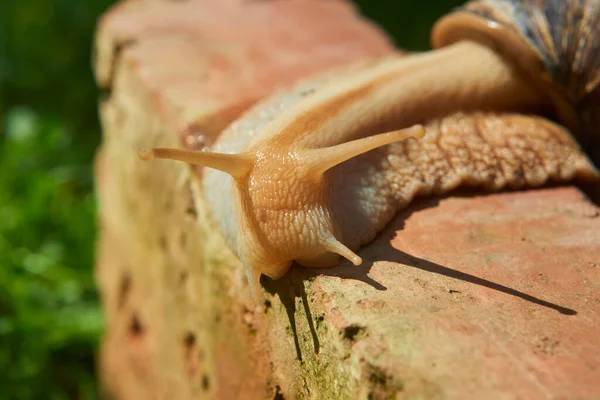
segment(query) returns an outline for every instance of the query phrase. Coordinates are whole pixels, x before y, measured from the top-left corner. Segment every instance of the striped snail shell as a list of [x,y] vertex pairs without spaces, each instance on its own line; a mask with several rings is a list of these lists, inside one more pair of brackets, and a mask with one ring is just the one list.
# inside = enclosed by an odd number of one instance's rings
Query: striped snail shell
[[546,90],[554,106],[555,117],[569,128],[580,143],[592,156],[596,163],[600,163],[600,39],[596,34],[600,26],[600,0],[474,0],[441,19],[433,29],[432,40],[434,47],[439,48],[464,39],[483,41],[514,61],[515,65],[540,85],[540,90]]

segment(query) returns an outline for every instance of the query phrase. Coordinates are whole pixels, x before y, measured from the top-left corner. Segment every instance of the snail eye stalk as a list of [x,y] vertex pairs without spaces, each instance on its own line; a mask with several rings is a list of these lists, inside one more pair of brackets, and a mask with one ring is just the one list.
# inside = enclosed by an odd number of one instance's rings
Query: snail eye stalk
[[155,158],[169,159],[181,161],[196,165],[217,169],[230,175],[236,179],[242,178],[249,173],[253,165],[251,157],[244,154],[227,154],[215,153],[204,151],[194,151],[182,149],[162,148],[142,149],[138,154],[141,159],[146,161]]

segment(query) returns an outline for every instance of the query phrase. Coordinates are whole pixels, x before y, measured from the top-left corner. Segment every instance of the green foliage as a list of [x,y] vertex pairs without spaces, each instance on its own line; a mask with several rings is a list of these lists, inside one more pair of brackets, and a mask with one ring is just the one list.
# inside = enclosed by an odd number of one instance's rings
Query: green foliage
[[0,6],[0,310],[0,399],[42,399],[97,398],[95,355],[103,324],[92,271],[95,236],[95,203],[93,192],[91,159],[100,137],[96,113],[96,91],[90,67],[90,50],[96,17],[110,4],[109,0],[79,1],[51,0],[4,0]]
[[[93,277],[93,253],[95,241],[95,203],[92,180],[92,159],[101,136],[95,111],[97,94],[91,71],[91,48],[96,19],[113,0],[0,0],[0,399],[36,399],[96,398],[98,390],[95,381],[95,354],[103,324]],[[394,37],[399,46],[411,50],[427,48],[430,27],[435,18],[461,2],[456,0],[407,1],[395,0],[357,0],[358,5],[366,15],[380,24]]]
[[0,147],[0,216],[0,288],[0,365],[3,372],[0,376],[0,387],[9,389],[5,396],[21,399],[40,398],[64,398],[86,393],[88,398],[94,393],[93,354],[102,326],[102,322],[91,272],[94,231],[94,201],[91,191],[91,173],[89,164],[72,146],[71,136],[59,119],[38,116],[31,109],[17,108],[8,113],[6,132]]
[[375,22],[389,34],[400,48],[412,51],[430,49],[429,37],[431,28],[437,19],[459,5],[463,4],[466,0],[428,0],[424,1],[410,0],[354,0],[363,14]]

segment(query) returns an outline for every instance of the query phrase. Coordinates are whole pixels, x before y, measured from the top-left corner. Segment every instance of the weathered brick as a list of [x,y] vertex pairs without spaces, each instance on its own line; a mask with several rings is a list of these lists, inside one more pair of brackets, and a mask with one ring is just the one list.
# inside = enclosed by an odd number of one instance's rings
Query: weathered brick
[[600,398],[600,336],[600,210],[574,186],[489,195],[469,193],[442,198],[419,199],[395,218],[375,241],[359,252],[366,263],[358,268],[345,263],[336,268],[315,271],[297,268],[279,281],[264,280],[271,305],[264,314],[256,314],[239,264],[212,229],[198,191],[196,175],[185,164],[164,162],[141,163],[135,155],[140,148],[155,145],[196,147],[213,140],[220,130],[255,101],[299,78],[364,58],[381,56],[393,51],[388,40],[372,25],[359,18],[351,4],[333,0],[242,1],[190,0],[182,2],[125,1],[109,11],[99,23],[96,67],[98,83],[106,92],[100,106],[105,138],[96,163],[101,231],[98,248],[97,277],[108,322],[101,353],[101,377],[106,390],[119,398],[273,398],[278,393],[287,398],[568,398]]
[[100,233],[96,274],[108,323],[101,352],[101,379],[107,391],[119,398],[265,398],[274,396],[278,382],[274,382],[265,318],[248,311],[252,307],[243,278],[218,237],[207,232],[208,220],[191,194],[196,182],[189,168],[174,163],[150,165],[139,161],[135,155],[140,148],[155,145],[195,147],[210,143],[223,127],[258,99],[298,78],[363,59],[385,55],[395,50],[377,27],[358,17],[352,5],[342,1],[295,0],[289,1],[188,1],[183,2],[129,1],[119,3],[100,20],[96,44],[96,78],[103,92],[100,109],[105,138],[96,163],[97,191],[100,202]]
[[155,102],[156,111],[183,134],[196,133],[204,134],[208,140],[250,105],[276,88],[289,84],[301,77],[316,73],[326,68],[345,65],[352,61],[389,54],[393,47],[376,26],[357,17],[355,7],[344,1],[294,0],[290,1],[234,1],[224,2],[210,1],[152,2],[125,1],[119,4],[106,14],[99,23],[97,45],[96,75],[99,85],[104,88],[112,87],[117,64],[124,64],[133,70],[150,99]]

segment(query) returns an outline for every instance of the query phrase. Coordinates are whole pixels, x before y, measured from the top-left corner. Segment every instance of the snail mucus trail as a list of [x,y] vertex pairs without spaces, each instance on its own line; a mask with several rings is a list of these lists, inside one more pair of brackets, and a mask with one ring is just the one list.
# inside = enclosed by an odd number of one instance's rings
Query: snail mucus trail
[[[531,0],[510,3],[506,1],[475,1],[438,22],[432,33],[435,50],[415,55],[390,57],[307,83],[261,102],[225,130],[210,152],[155,148],[139,153],[143,159],[167,158],[204,166],[204,195],[215,221],[231,250],[241,259],[255,299],[261,273],[275,279],[285,275],[293,261],[308,267],[327,267],[337,265],[341,256],[358,266],[363,260],[353,251],[372,240],[401,207],[406,206],[416,195],[442,194],[464,184],[498,190],[507,187],[539,186],[550,180],[597,179],[599,174],[567,129],[575,133],[581,130],[577,107],[594,88],[591,76],[564,73],[572,86],[554,80],[543,51],[532,47],[532,41],[523,37],[523,30],[507,23],[507,14],[519,21],[563,8],[563,3]],[[598,1],[565,1],[572,7],[583,7],[583,24],[598,14]],[[572,50],[566,63],[578,66],[583,56]],[[567,36],[560,43],[570,49],[579,38]],[[543,118],[550,113],[567,128]]]

